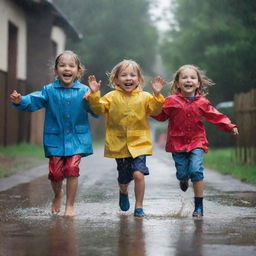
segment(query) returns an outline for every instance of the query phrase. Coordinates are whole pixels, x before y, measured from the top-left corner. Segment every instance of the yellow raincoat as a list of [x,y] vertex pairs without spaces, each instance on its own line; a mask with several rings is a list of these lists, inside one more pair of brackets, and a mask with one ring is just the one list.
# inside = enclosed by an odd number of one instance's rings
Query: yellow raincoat
[[149,127],[147,116],[160,114],[164,100],[163,95],[154,96],[147,92],[137,89],[136,89],[130,93],[128,93],[117,87],[114,91],[112,91],[101,97],[99,91],[95,93],[91,93],[88,97],[90,108],[95,114],[102,115],[106,114],[106,124],[105,147],[104,157],[113,158],[123,158],[132,157],[134,158],[141,155],[152,155],[152,144]]

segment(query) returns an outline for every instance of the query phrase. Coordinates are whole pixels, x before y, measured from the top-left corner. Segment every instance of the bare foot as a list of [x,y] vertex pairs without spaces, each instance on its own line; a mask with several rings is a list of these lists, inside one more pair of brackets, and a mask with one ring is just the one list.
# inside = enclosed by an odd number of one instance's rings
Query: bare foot
[[51,208],[52,214],[58,214],[60,211],[61,206],[61,202],[63,194],[63,190],[61,190],[61,192],[59,194],[55,195],[55,196],[52,202],[52,210]]
[[75,216],[74,209],[74,208],[70,206],[66,206],[64,217],[74,217]]

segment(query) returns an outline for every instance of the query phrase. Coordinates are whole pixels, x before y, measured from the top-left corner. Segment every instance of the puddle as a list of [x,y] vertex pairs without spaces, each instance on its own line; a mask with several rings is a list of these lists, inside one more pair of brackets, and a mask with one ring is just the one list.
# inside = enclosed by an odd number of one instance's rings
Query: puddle
[[256,192],[248,191],[232,191],[228,192],[223,193],[225,194],[218,195],[214,195],[206,196],[205,198],[211,201],[214,201],[219,203],[223,205],[233,206],[244,207],[256,207]]

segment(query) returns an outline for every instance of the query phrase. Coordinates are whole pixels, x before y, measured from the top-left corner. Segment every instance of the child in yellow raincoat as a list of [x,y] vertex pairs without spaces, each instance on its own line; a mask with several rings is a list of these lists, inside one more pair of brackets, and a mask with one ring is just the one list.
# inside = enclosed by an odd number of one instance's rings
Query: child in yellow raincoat
[[85,97],[89,102],[90,107],[95,114],[102,115],[106,115],[106,122],[105,148],[104,157],[115,158],[117,163],[118,177],[118,181],[120,190],[119,197],[119,205],[122,211],[128,211],[130,205],[128,195],[128,185],[134,178],[135,186],[135,207],[134,216],[144,217],[143,204],[145,186],[144,175],[148,175],[149,171],[146,165],[146,156],[152,154],[152,144],[147,116],[155,115],[161,112],[164,98],[160,93],[164,84],[163,78],[156,77],[152,83],[153,95],[142,90],[144,79],[140,66],[134,60],[123,60],[114,67],[109,75],[109,81],[114,90],[101,97],[99,89],[102,81],[97,82],[95,76],[89,76],[88,81],[91,93]]

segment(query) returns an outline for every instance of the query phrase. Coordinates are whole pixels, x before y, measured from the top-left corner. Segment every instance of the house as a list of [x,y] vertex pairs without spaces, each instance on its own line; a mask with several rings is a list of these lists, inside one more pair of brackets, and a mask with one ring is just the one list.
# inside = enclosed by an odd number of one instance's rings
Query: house
[[42,137],[44,110],[33,113],[26,113],[14,110],[9,101],[9,95],[15,89],[22,94],[26,94],[36,90],[40,90],[42,86],[52,81],[53,77],[51,66],[57,54],[64,50],[67,37],[77,41],[83,38],[76,29],[51,0],[0,0],[0,93],[0,100],[1,104],[0,113],[0,146],[4,146],[18,143],[24,141],[37,144],[42,143]]

